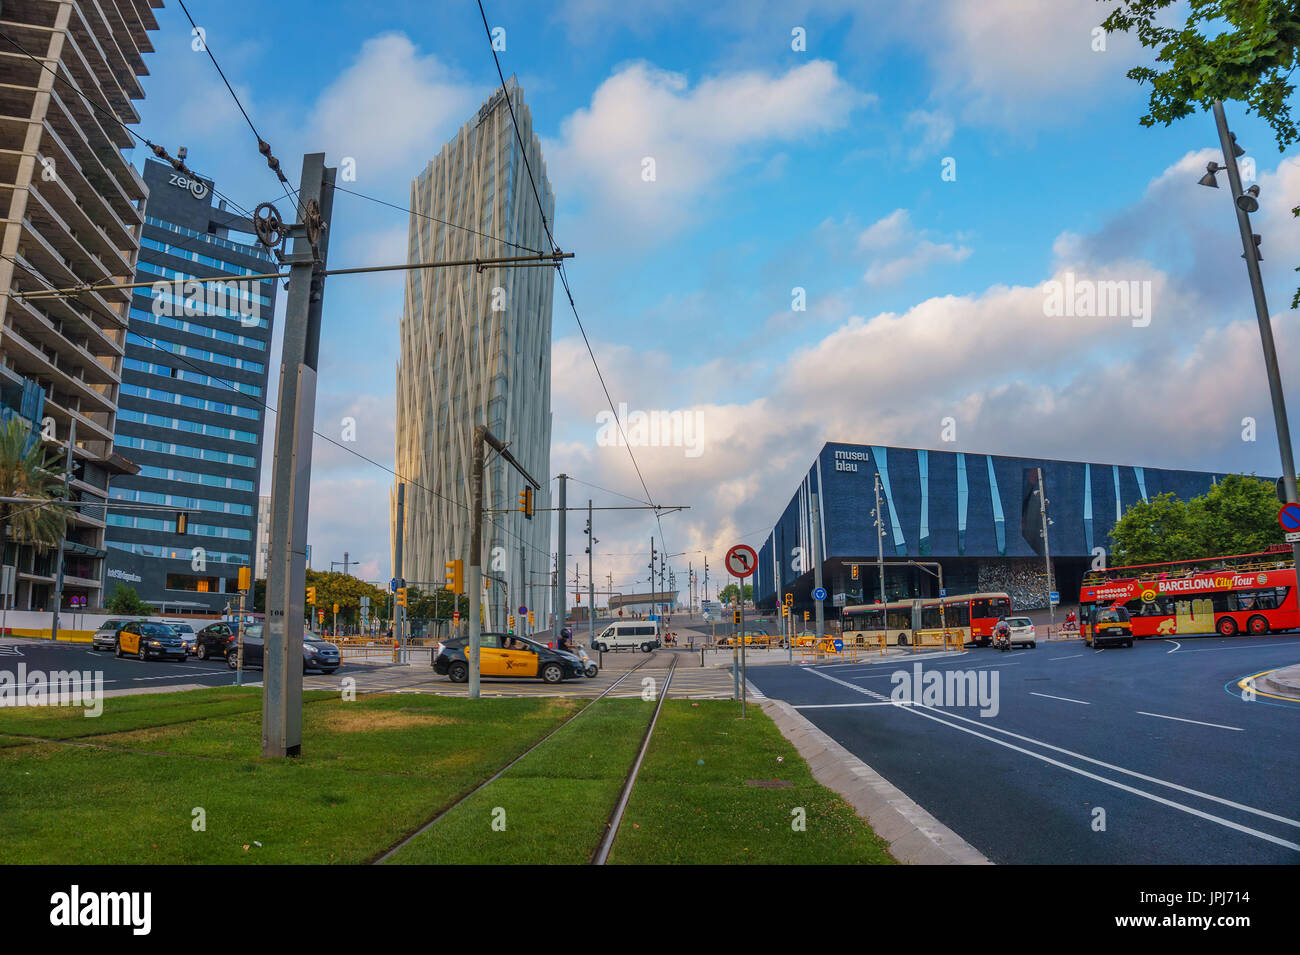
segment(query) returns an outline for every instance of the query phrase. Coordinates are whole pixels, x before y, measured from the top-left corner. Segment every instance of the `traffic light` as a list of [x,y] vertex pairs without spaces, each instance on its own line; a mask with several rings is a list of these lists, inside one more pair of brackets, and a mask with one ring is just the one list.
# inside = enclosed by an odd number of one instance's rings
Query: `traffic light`
[[339,611],[339,605],[336,601],[333,605],[333,612],[336,616]]
[[518,510],[521,511],[526,519],[531,520],[533,516],[534,508],[533,496],[534,492],[531,487],[525,487],[519,494],[519,506]]
[[740,610],[734,610],[733,613],[733,624],[738,627],[742,625],[742,615]]
[[809,622],[810,616],[810,611],[805,610],[803,613],[805,623]]
[[240,567],[238,573],[238,584],[237,589],[240,591],[249,591],[251,588],[251,568],[247,567]]
[[446,586],[452,593],[461,594],[465,592],[464,579],[463,560],[457,559],[445,563],[446,572],[445,576]]
[[788,618],[790,615],[790,609],[789,605],[782,605],[782,616]]
[[859,579],[859,566],[854,564],[851,568],[851,576],[853,580]]
[[399,606],[404,608],[408,606],[407,601],[407,588],[403,587],[396,590],[396,604]]
[[535,615],[533,611],[529,611],[527,615],[528,624],[531,628],[535,622]]
[[317,602],[317,590],[315,586],[308,586],[306,589],[306,602],[310,605],[315,605]]
[[792,592],[785,593],[784,604],[788,607],[792,607],[794,602],[794,597]]
[[187,534],[188,524],[188,516],[187,512],[181,511],[176,513],[176,534],[181,535]]
[[515,625],[515,618],[512,614],[508,618],[508,629],[513,632]]

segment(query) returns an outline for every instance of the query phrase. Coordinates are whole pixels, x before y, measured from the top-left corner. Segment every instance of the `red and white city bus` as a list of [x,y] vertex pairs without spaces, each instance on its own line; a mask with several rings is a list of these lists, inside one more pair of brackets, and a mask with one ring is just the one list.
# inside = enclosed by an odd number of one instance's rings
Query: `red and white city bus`
[[1276,548],[1265,552],[1159,564],[1125,566],[1087,573],[1080,591],[1080,624],[1085,628],[1098,607],[1123,606],[1128,610],[1134,638],[1216,633],[1230,637],[1243,632],[1255,635],[1300,628],[1300,606],[1297,601],[1295,569],[1288,548]]
[[847,641],[861,645],[876,645],[881,631],[887,631],[887,644],[911,645],[915,629],[963,629],[963,642],[990,643],[993,627],[998,619],[1011,615],[1011,599],[1007,593],[998,592],[959,595],[942,598],[917,598],[887,603],[847,606],[842,610],[841,631]]

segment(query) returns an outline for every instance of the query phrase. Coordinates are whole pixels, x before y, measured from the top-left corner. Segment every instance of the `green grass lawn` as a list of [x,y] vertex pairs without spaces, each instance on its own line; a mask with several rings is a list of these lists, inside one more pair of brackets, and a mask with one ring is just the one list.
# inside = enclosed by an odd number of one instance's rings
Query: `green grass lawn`
[[[583,703],[559,699],[461,699],[410,694],[362,697],[346,703],[330,692],[310,694],[304,710],[304,756],[294,760],[263,760],[260,756],[260,689],[222,689],[108,698],[103,716],[87,720],[79,709],[27,708],[0,711],[0,863],[293,863],[362,862],[379,854],[554,728]],[[196,807],[206,813],[206,832],[191,828]],[[68,742],[34,742],[14,737],[35,735]]]
[[[305,694],[303,756],[293,760],[265,760],[260,756],[261,689],[228,687],[105,699],[103,716],[87,719],[78,708],[0,708],[0,864],[357,863],[374,860],[584,707],[588,709],[480,793],[466,800],[393,857],[399,863],[586,863],[595,851],[655,705],[638,699],[587,702],[562,698],[467,699],[417,694],[364,695],[349,703],[327,690]],[[879,841],[836,794],[815,783],[801,758],[758,707],[742,722],[733,701],[667,701],[611,857],[615,863],[875,863],[892,861]],[[784,780],[790,788],[758,788],[746,780]],[[806,832],[791,828],[796,807],[806,815]],[[206,828],[197,832],[193,824],[201,808]]]
[[482,864],[586,864],[594,854],[653,711],[654,703],[633,699],[606,699],[598,702],[513,767],[504,776],[470,798],[397,853],[390,862],[401,864],[440,864],[472,862]]
[[[893,862],[885,845],[838,794],[816,783],[803,759],[759,707],[749,706],[749,719],[740,721],[737,701],[666,701],[609,859],[610,864],[876,864]],[[761,788],[748,783],[761,780],[789,783],[789,788]],[[795,810],[802,810],[805,831],[794,830]]]

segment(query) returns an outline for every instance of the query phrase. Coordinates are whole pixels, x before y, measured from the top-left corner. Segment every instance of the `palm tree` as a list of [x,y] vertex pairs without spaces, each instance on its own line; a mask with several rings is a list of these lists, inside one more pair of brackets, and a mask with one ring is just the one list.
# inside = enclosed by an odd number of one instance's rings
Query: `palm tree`
[[[56,455],[48,455],[44,443],[35,436],[26,421],[15,416],[0,427],[0,498],[23,498],[36,502],[61,500],[65,497],[64,470]],[[39,550],[57,546],[65,534],[66,516],[64,508],[0,501],[0,556],[11,534],[15,542],[32,544]]]

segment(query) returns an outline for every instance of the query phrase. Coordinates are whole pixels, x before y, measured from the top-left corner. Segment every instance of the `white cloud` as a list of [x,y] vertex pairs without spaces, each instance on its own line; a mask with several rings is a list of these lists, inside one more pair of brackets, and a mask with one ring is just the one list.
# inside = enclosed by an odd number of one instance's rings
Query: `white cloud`
[[[933,265],[961,263],[971,255],[971,249],[948,242],[936,242],[926,237],[924,231],[913,226],[907,209],[897,209],[862,231],[857,238],[857,248],[879,254],[864,274],[864,280],[870,285],[889,285]],[[883,254],[891,251],[899,253],[891,256]]]
[[[689,219],[700,202],[726,189],[727,178],[766,144],[795,143],[844,126],[853,109],[869,100],[840,78],[833,63],[817,60],[775,76],[753,71],[706,78],[692,87],[683,74],[661,70],[647,63],[630,63],[603,82],[588,105],[565,119],[559,141],[543,143],[557,193],[620,226],[620,231],[631,232],[636,226],[667,232]],[[653,162],[653,181],[647,181],[648,160]]]
[[468,116],[489,91],[459,80],[434,54],[422,54],[407,36],[399,33],[384,33],[364,41],[354,61],[321,93],[306,122],[302,137],[317,149],[324,148],[331,162],[341,162],[346,156],[356,160],[358,183],[374,182],[378,178],[395,174],[407,181],[437,153],[443,143]]
[[954,132],[954,123],[951,117],[941,111],[916,110],[908,114],[904,124],[904,131],[915,136],[913,143],[908,152],[909,161],[916,162],[934,154],[949,144]]

